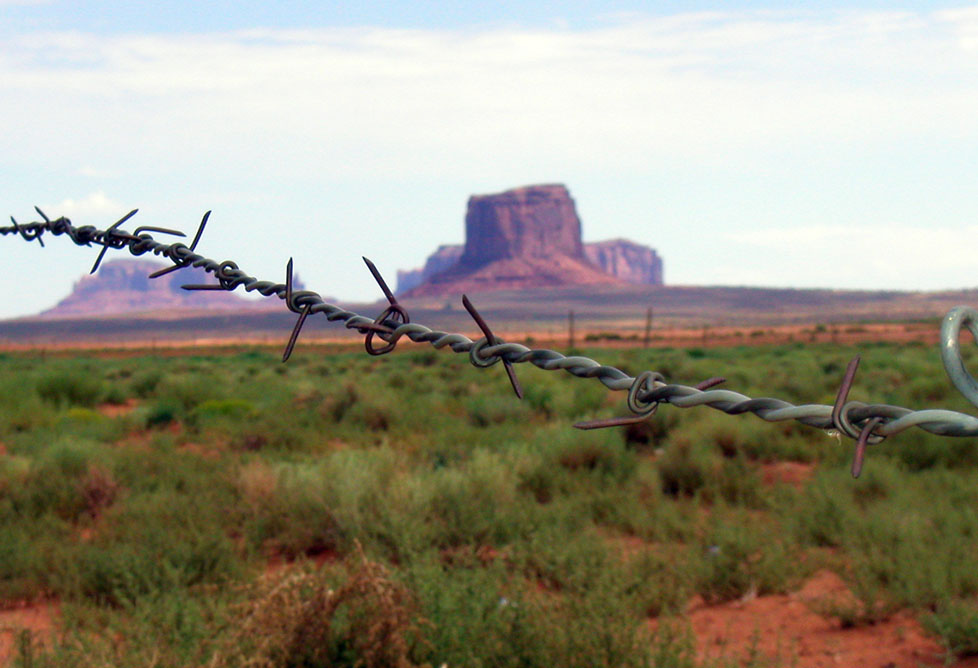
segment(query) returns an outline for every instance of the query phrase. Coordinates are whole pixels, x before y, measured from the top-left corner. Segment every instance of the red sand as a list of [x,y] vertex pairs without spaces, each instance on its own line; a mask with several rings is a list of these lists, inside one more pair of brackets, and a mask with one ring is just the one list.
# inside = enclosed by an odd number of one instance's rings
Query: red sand
[[11,663],[16,654],[19,635],[25,630],[30,632],[34,643],[43,642],[48,638],[54,629],[55,621],[59,613],[59,607],[57,603],[41,602],[10,609],[0,610],[0,665],[6,665]]
[[[700,660],[735,659],[743,664],[752,651],[770,660],[772,664],[808,668],[858,666],[862,668],[913,668],[944,665],[943,651],[937,640],[925,634],[919,623],[908,613],[901,612],[887,620],[870,626],[843,628],[837,619],[823,617],[812,610],[816,601],[847,595],[846,585],[832,572],[820,571],[798,591],[785,595],[766,596],[712,606],[694,602],[687,614],[697,640],[697,652]],[[978,667],[978,658],[971,658],[952,665]]]

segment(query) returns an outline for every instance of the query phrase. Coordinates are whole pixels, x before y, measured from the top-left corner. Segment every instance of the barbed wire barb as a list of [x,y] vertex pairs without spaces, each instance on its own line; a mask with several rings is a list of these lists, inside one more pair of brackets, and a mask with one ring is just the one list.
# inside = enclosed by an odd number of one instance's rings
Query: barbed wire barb
[[311,305],[305,305],[300,309],[295,303],[293,289],[293,260],[291,257],[287,263],[286,276],[286,303],[290,311],[300,315],[293,329],[282,357],[282,363],[287,362],[292,353],[298,338],[299,333],[311,309]]
[[[171,258],[174,262],[173,266],[164,268],[150,274],[148,278],[153,279],[158,278],[188,266],[186,260],[180,260],[175,258]],[[208,210],[204,215],[199,225],[194,238],[188,250],[192,252],[195,250],[205,228],[208,220],[212,212]],[[166,232],[176,234],[182,237],[186,236],[182,232],[168,231]],[[180,247],[178,243],[174,246],[173,253],[177,253]],[[137,228],[136,235],[138,236],[143,228]]]
[[[400,304],[373,262],[367,258],[362,256],[363,260],[371,274],[380,287],[389,303],[388,307],[376,318],[365,334],[364,346],[367,353],[376,356],[384,355],[394,350],[399,339],[390,328],[382,324],[391,318],[396,317],[401,324],[410,324],[410,318],[405,308]],[[373,340],[376,335],[386,342],[385,346],[378,348],[374,347]]]
[[[485,358],[479,354],[481,349],[479,344],[483,342],[477,342],[475,347],[470,352],[470,357],[474,365],[480,367],[490,366],[502,359],[510,383],[518,399],[522,400],[523,392],[510,361],[504,358],[490,356]],[[471,302],[467,296],[463,294],[462,301],[464,307],[482,331],[485,337],[485,346],[497,346],[499,342],[484,319]]]
[[137,237],[120,232],[116,232],[117,228],[134,216],[138,211],[138,209],[134,209],[128,213],[100,234],[104,239],[102,243],[103,246],[89,274],[94,274],[97,270],[109,247],[120,247],[115,243],[125,240],[137,240]]

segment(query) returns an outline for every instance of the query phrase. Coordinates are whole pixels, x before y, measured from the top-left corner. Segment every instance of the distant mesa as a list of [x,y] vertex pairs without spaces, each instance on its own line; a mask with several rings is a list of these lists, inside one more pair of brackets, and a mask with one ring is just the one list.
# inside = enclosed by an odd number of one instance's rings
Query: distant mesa
[[169,265],[163,263],[140,259],[116,259],[102,263],[96,274],[83,276],[74,285],[72,292],[52,308],[41,313],[42,317],[79,318],[147,312],[161,313],[177,311],[222,311],[264,308],[266,300],[259,302],[245,299],[233,293],[221,291],[188,291],[180,288],[185,284],[217,284],[215,277],[201,268],[187,267],[154,279],[148,275]]
[[629,283],[641,285],[663,285],[663,264],[655,249],[621,238],[612,240],[584,243],[585,254],[589,261],[607,273]]
[[622,284],[663,285],[662,262],[654,249],[621,239],[586,244],[582,242],[581,225],[574,202],[565,186],[558,184],[526,186],[491,195],[476,195],[469,198],[465,221],[466,241],[464,245],[442,245],[430,256],[422,268],[398,272],[398,293],[414,296],[421,296],[583,285],[609,285]]

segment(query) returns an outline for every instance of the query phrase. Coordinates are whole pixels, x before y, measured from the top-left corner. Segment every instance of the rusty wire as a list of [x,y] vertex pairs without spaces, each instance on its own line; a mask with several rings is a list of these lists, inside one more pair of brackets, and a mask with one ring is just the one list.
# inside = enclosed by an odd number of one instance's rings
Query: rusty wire
[[[211,212],[205,214],[190,246],[177,242],[166,244],[154,239],[150,232],[183,236],[178,230],[145,226],[128,233],[120,227],[136,213],[135,209],[103,231],[91,226],[76,227],[65,216],[51,221],[38,207],[34,208],[43,220],[19,225],[11,216],[12,226],[0,227],[0,235],[20,235],[26,242],[36,241],[43,246],[43,234],[66,235],[78,246],[102,246],[91,272],[95,272],[108,249],[128,248],[134,257],[149,253],[169,259],[173,265],[150,275],[154,278],[192,265],[216,276],[217,284],[181,286],[189,290],[243,290],[284,300],[288,309],[299,315],[283,355],[283,362],[290,357],[307,316],[322,313],[330,322],[340,322],[364,335],[366,352],[377,356],[392,351],[404,336],[416,343],[427,343],[436,349],[448,347],[455,353],[467,353],[473,366],[485,368],[502,361],[517,397],[523,394],[512,365],[526,362],[545,370],[561,369],[580,378],[597,378],[607,389],[628,392],[626,404],[632,416],[576,423],[583,430],[632,424],[650,419],[662,403],[684,408],[707,406],[734,416],[749,412],[769,422],[792,420],[820,429],[833,430],[856,441],[852,475],[858,478],[867,446],[913,427],[941,436],[965,437],[978,435],[978,417],[945,409],[916,410],[884,404],[870,404],[847,400],[859,362],[858,356],[849,364],[833,406],[816,404],[796,405],[778,398],[754,398],[729,390],[711,388],[725,381],[715,376],[694,386],[669,383],[659,372],[645,371],[636,377],[583,356],[568,356],[553,350],[531,348],[498,340],[469,299],[463,295],[463,304],[485,336],[475,341],[461,334],[439,331],[411,321],[406,310],[397,300],[372,262],[363,258],[390,305],[373,319],[328,303],[314,290],[292,290],[292,260],[287,263],[286,284],[259,280],[247,274],[233,261],[216,262],[195,252]],[[978,310],[958,306],[946,316],[941,327],[942,358],[951,382],[978,407],[978,382],[965,369],[959,346],[959,331],[965,325],[978,339]],[[385,341],[385,346],[374,347],[375,337]]]

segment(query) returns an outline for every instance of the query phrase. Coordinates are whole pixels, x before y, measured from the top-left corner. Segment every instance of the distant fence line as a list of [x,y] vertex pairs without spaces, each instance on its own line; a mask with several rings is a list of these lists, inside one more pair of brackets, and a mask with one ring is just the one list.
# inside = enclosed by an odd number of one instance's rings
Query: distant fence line
[[[554,350],[536,349],[499,340],[466,295],[461,302],[485,336],[475,341],[461,334],[444,332],[411,321],[406,308],[400,304],[373,263],[363,259],[390,304],[373,319],[328,303],[315,291],[292,289],[293,260],[287,262],[285,283],[257,280],[230,260],[219,262],[198,254],[195,250],[212,212],[206,212],[190,245],[158,242],[151,233],[186,237],[179,230],[143,225],[129,232],[121,227],[138,212],[134,210],[104,230],[89,226],[75,226],[64,216],[51,221],[38,207],[34,208],[43,220],[19,225],[11,216],[12,225],[0,228],[0,235],[19,235],[23,240],[44,245],[43,235],[68,236],[76,245],[101,247],[92,269],[94,274],[108,250],[127,248],[134,257],[149,253],[169,259],[174,264],[149,275],[152,279],[186,267],[198,267],[215,276],[216,283],[181,286],[188,290],[243,290],[284,300],[286,307],[298,316],[283,353],[283,361],[289,360],[308,315],[322,314],[331,322],[341,323],[363,336],[366,353],[380,356],[393,350],[403,338],[466,354],[473,365],[483,369],[502,362],[517,397],[523,396],[513,365],[527,362],[547,371],[561,369],[579,378],[595,378],[610,390],[627,391],[626,405],[632,415],[625,417],[575,423],[582,430],[639,423],[651,419],[660,403],[685,408],[703,405],[733,415],[751,413],[769,422],[792,420],[820,429],[833,430],[856,441],[852,472],[858,478],[867,446],[912,427],[943,436],[965,437],[978,435],[978,417],[945,409],[916,410],[885,404],[869,404],[847,399],[859,364],[858,356],[849,363],[833,405],[809,404],[798,405],[776,398],[754,398],[729,390],[713,388],[725,380],[716,376],[693,386],[670,383],[659,372],[645,371],[634,378],[621,370],[580,355],[567,356]],[[946,372],[957,389],[973,404],[978,406],[978,383],[966,369],[960,353],[959,333],[965,326],[978,341],[978,311],[961,305],[948,312],[941,325],[941,353]]]

